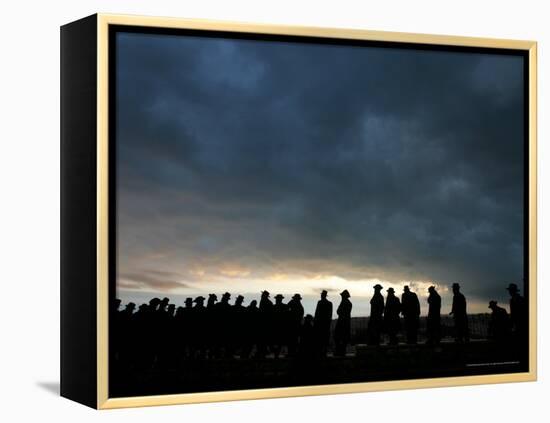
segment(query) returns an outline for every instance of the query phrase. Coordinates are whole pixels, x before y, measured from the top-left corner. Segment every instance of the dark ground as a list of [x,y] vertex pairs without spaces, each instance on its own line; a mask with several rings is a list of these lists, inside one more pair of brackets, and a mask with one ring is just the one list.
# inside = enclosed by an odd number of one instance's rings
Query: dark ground
[[465,344],[457,344],[453,342],[444,342],[437,346],[419,345],[375,346],[357,345],[348,349],[346,357],[329,357],[316,359],[286,358],[241,359],[237,358],[184,360],[167,368],[142,371],[114,366],[111,371],[110,397],[117,397],[215,391],[348,383],[442,377],[511,373],[527,371],[516,348],[512,345],[505,346],[486,340],[475,340]]

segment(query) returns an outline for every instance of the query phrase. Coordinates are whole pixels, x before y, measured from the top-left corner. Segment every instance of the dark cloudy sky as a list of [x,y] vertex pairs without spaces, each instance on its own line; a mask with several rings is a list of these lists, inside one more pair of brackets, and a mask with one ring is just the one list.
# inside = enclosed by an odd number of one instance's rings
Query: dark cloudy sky
[[449,283],[460,282],[473,311],[485,311],[490,298],[506,302],[506,284],[522,280],[523,268],[523,58],[515,56],[487,54],[241,40],[183,36],[119,33],[116,38],[118,217],[118,295],[127,300],[157,295],[177,298],[212,292],[244,293],[250,299],[264,289],[274,293],[313,295],[325,287],[337,303],[340,289],[350,289],[356,315],[366,314],[374,282],[400,289],[407,281],[423,296],[428,285],[435,284],[449,303]]

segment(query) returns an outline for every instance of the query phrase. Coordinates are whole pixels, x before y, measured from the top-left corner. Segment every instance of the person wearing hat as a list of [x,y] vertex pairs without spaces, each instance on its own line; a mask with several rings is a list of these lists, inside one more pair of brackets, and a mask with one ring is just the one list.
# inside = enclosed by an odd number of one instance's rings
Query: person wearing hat
[[524,297],[520,295],[518,287],[515,283],[512,283],[506,288],[510,295],[510,314],[512,329],[515,336],[525,337],[527,333],[527,324],[528,320],[527,307]]
[[417,294],[411,291],[408,285],[405,285],[403,289],[403,293],[401,297],[402,315],[403,313],[407,344],[416,344],[419,324],[420,310],[420,305]]
[[208,298],[206,308],[208,309],[212,309],[215,305],[217,301],[217,295],[213,293],[212,293],[208,295]]
[[401,326],[400,322],[401,304],[398,297],[395,294],[394,288],[390,287],[387,291],[386,301],[384,311],[384,326],[389,338],[388,345],[397,345],[398,341],[397,335],[399,331]]
[[298,346],[301,326],[304,315],[304,310],[303,306],[301,302],[302,298],[300,294],[297,293],[292,296],[291,300],[287,303],[289,314],[288,339],[288,356],[293,357],[298,353]]
[[203,336],[203,340],[204,352],[208,358],[215,358],[219,356],[219,337],[218,314],[217,295],[213,293],[210,293],[207,300],[206,309],[201,327]]
[[317,341],[318,353],[320,357],[326,357],[330,338],[330,331],[332,319],[333,307],[332,302],[327,299],[328,292],[326,290],[322,290],[320,299],[317,304],[314,316],[314,328]]
[[351,316],[352,304],[349,299],[350,297],[349,291],[346,289],[340,293],[341,301],[337,309],[338,318],[336,323],[334,335],[335,347],[335,351],[334,355],[342,357],[346,356],[346,349],[351,337]]
[[433,285],[428,288],[428,296],[427,300],[428,304],[427,327],[427,339],[426,343],[430,345],[439,345],[441,338],[441,317],[440,313],[441,307],[441,298],[436,289]]
[[246,308],[245,312],[244,323],[242,330],[244,335],[243,346],[240,353],[240,358],[249,358],[254,347],[257,343],[258,339],[259,323],[258,315],[259,311],[257,304],[257,300],[252,300]]
[[258,326],[257,335],[257,343],[256,358],[265,358],[271,345],[273,338],[273,302],[269,299],[270,293],[266,290],[261,292],[261,296],[259,306]]
[[191,358],[204,357],[206,353],[205,343],[207,338],[205,333],[208,313],[204,303],[206,298],[200,295],[191,300],[195,305],[191,308],[184,308],[184,314],[183,318],[184,322],[184,334],[187,338],[186,343],[186,352],[185,356]]
[[283,303],[284,296],[278,293],[275,297],[275,303],[273,307],[273,318],[272,322],[273,328],[273,333],[272,350],[275,358],[278,359],[283,346],[287,344],[287,337],[290,321],[290,317],[287,304]]
[[230,292],[225,292],[222,296],[220,302],[216,303],[215,310],[215,315],[214,330],[217,335],[214,341],[215,341],[216,347],[214,351],[216,356],[221,355],[226,358],[231,358],[232,354],[232,349],[230,345],[231,341],[232,323],[232,307],[229,303],[231,296]]
[[497,301],[491,300],[488,307],[492,311],[489,323],[488,333],[490,338],[497,342],[502,342],[507,340],[509,336],[510,332],[510,322],[509,317],[507,311],[503,308],[498,306]]
[[368,326],[367,330],[368,336],[367,343],[370,345],[379,345],[380,341],[383,323],[384,303],[384,299],[380,291],[384,288],[379,284],[373,286],[374,292],[373,296],[370,301],[370,314]]
[[455,325],[455,342],[461,343],[469,341],[469,334],[467,312],[467,304],[465,296],[460,292],[460,285],[457,283],[453,283],[452,287],[453,295],[452,309],[450,313],[453,317]]
[[245,334],[243,330],[246,323],[246,308],[243,304],[244,299],[244,295],[238,295],[235,300],[235,303],[232,307],[229,316],[230,321],[228,322],[230,329],[229,337],[230,337],[229,343],[232,350],[233,354],[238,353],[240,357],[245,339]]

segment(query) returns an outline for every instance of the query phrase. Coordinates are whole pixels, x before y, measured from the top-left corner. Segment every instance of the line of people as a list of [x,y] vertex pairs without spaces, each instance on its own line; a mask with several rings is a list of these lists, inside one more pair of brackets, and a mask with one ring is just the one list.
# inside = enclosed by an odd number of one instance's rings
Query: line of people
[[[329,348],[334,307],[327,297],[327,291],[323,290],[313,315],[304,315],[301,295],[297,293],[285,304],[283,295],[277,294],[272,302],[269,291],[262,291],[259,303],[253,299],[248,306],[243,306],[244,298],[241,294],[236,297],[234,304],[230,304],[231,294],[226,291],[218,302],[217,294],[209,294],[208,299],[202,296],[185,299],[185,307],[177,307],[167,299],[154,298],[136,310],[136,305],[130,302],[120,311],[121,300],[114,301],[114,331],[111,339],[115,360],[137,366],[172,365],[182,359],[197,358],[247,358],[252,357],[263,358],[270,354],[275,358],[280,357],[284,349],[288,357],[326,357]],[[408,344],[417,344],[420,314],[420,304],[417,294],[411,291],[410,286],[404,286],[400,301],[391,287],[386,290],[387,294],[385,300],[381,292],[383,287],[376,283],[370,304],[371,308],[366,340],[368,345],[380,345],[383,332],[387,334],[389,345],[397,345],[403,315],[405,337]],[[525,302],[515,284],[509,284],[508,290],[511,296],[510,304],[511,316],[493,300],[488,304],[492,312],[489,331],[494,339],[501,340],[509,338],[512,333],[526,333],[527,318]],[[349,290],[340,292],[341,300],[336,311],[337,318],[333,336],[335,356],[344,356],[351,339],[351,316],[352,306]],[[451,314],[454,320],[456,342],[467,342],[469,338],[466,297],[460,292],[460,285],[456,283],[452,285],[453,299]],[[441,340],[441,298],[434,285],[428,288],[427,344],[439,344]]]
[[[403,316],[407,344],[417,344],[420,313],[420,304],[417,295],[410,290],[409,286],[405,285],[400,301],[392,287],[388,288],[385,301],[381,292],[383,287],[378,283],[374,288],[374,294],[370,302],[371,310],[368,328],[367,345],[380,345],[382,332],[388,334],[388,345],[398,345],[398,334],[401,329],[401,322],[400,315]],[[519,293],[517,285],[512,283],[506,288],[510,295],[510,317],[505,309],[499,306],[497,301],[491,300],[488,305],[492,312],[488,329],[489,337],[497,341],[506,341],[512,339],[524,339],[527,334],[528,315],[525,300]],[[465,296],[461,293],[459,284],[455,282],[452,286],[453,298],[451,311],[449,315],[453,316],[454,326],[455,342],[462,343],[469,341],[469,333],[467,309],[467,302]],[[435,286],[429,286],[428,291],[428,312],[426,322],[426,328],[427,344],[436,345],[440,343],[442,337],[441,314],[441,298],[437,291]]]
[[[135,303],[130,302],[121,310],[121,301],[117,299],[114,305],[114,322],[111,340],[115,361],[143,368],[155,366],[172,366],[183,359],[204,358],[264,358],[270,354],[277,359],[285,349],[286,356],[311,358],[326,356],[330,338],[332,317],[332,303],[327,300],[327,291],[323,291],[314,315],[304,315],[301,295],[297,293],[287,303],[283,302],[285,296],[276,294],[273,302],[268,291],[262,291],[259,303],[253,299],[248,306],[243,306],[244,298],[241,294],[236,297],[234,304],[230,304],[231,294],[226,291],[218,302],[217,294],[209,294],[208,299],[202,296],[186,299],[183,307],[177,307],[167,298],[154,298],[137,309]],[[345,290],[341,293],[342,301],[337,311],[339,316],[335,336],[338,346],[336,354],[344,355],[350,336],[351,305],[349,292]]]

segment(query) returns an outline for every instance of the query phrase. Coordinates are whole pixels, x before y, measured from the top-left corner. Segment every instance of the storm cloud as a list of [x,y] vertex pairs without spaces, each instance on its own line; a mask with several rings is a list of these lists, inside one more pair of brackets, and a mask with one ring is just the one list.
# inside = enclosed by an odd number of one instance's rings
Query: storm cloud
[[[254,293],[285,280],[312,280],[311,290],[326,286],[323,276],[336,278],[351,291],[368,279],[394,283],[424,281],[443,286],[459,281],[466,295],[482,302],[506,298],[504,287],[523,276],[523,179],[524,175],[523,64],[522,56],[476,52],[460,52],[127,33],[117,34],[116,103],[118,262],[120,275],[133,275],[118,287],[130,289],[128,280],[154,291],[169,288],[208,290],[210,281],[239,281],[239,289]],[[146,269],[180,275],[151,275]]]

